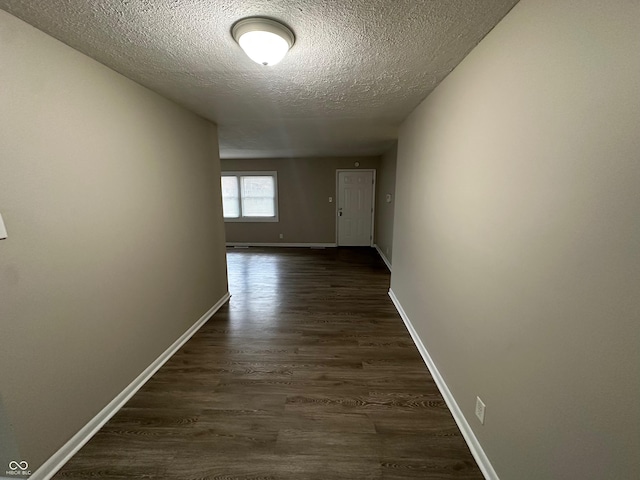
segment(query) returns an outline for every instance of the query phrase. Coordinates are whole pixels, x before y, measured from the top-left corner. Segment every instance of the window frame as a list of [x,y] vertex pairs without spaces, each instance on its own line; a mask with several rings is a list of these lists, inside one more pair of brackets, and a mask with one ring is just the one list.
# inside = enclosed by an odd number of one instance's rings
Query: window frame
[[[238,190],[239,211],[240,215],[239,217],[224,217],[224,208],[223,211],[223,216],[224,222],[241,223],[250,223],[279,222],[278,193],[278,184],[277,171],[221,171],[221,182],[223,177],[235,177],[237,182]],[[274,182],[274,210],[275,216],[269,217],[243,216],[242,208],[242,177],[252,177],[250,176],[272,177]]]

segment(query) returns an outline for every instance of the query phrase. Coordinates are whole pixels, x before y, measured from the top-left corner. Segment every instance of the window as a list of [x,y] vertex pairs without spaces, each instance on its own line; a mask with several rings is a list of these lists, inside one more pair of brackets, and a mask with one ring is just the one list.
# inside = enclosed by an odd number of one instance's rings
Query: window
[[224,221],[239,222],[278,222],[277,195],[277,172],[223,172],[221,178]]

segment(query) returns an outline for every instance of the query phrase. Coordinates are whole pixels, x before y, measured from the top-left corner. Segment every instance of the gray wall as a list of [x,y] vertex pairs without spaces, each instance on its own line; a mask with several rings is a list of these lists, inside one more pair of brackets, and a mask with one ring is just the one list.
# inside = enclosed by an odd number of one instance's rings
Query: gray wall
[[0,389],[3,423],[8,423],[18,449],[33,470],[54,453],[227,292],[216,127],[0,10],[0,210],[6,222],[9,238],[0,242]]
[[[584,1],[522,0],[401,126],[399,140],[392,287],[501,478],[506,479],[640,479],[639,371],[640,253],[640,37],[638,30],[640,3],[630,0],[614,2]],[[476,394],[486,402],[486,423],[482,427],[473,414]]]
[[[226,222],[227,243],[336,243],[336,211],[335,207],[336,185],[336,169],[344,169],[355,168],[354,163],[359,161],[361,169],[377,169],[379,157],[348,157],[346,158],[301,158],[279,159],[224,159],[220,162],[224,171],[278,171],[279,207],[279,222],[245,223]],[[333,197],[334,203],[329,203],[329,197]],[[281,232],[285,238],[278,238]]]
[[[386,258],[391,264],[393,253],[393,232],[395,201],[396,167],[397,161],[397,143],[384,154],[381,158],[377,176],[376,187],[375,234],[375,243]],[[391,194],[391,203],[386,201],[387,194]]]

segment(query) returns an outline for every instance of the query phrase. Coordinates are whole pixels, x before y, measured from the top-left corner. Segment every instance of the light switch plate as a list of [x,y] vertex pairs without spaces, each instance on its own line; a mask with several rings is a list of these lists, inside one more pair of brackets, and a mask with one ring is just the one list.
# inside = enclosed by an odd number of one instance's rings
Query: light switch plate
[[7,237],[7,233],[5,225],[1,214],[0,215],[0,240],[6,239]]

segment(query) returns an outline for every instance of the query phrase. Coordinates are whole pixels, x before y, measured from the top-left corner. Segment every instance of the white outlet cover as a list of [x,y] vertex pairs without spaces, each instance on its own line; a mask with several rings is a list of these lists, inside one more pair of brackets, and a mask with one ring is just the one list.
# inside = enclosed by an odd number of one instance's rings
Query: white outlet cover
[[476,403],[475,414],[482,424],[484,425],[485,415],[485,410],[486,406],[482,400],[478,397],[477,396]]
[[7,232],[1,213],[0,215],[0,240],[5,239],[8,237]]

